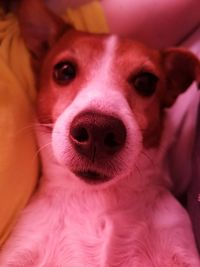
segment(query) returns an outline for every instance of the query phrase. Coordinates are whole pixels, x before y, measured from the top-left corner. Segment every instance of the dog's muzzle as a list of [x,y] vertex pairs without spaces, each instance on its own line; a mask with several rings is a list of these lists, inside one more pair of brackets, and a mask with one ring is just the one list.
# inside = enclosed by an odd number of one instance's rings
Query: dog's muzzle
[[[123,122],[119,118],[109,115],[95,111],[85,111],[78,114],[73,120],[70,127],[69,138],[72,145],[79,157],[87,160],[91,166],[99,165],[104,163],[106,161],[112,160],[112,158],[122,150],[125,145],[126,139],[126,128]],[[90,170],[87,172],[84,171],[82,177],[90,179],[98,179],[101,175]]]

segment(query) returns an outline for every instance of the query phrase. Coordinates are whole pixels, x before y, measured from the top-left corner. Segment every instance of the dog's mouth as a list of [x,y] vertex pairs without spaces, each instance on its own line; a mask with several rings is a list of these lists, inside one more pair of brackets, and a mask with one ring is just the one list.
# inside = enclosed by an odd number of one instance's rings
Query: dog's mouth
[[80,170],[78,171],[74,171],[74,174],[81,179],[90,184],[97,184],[105,182],[110,180],[112,178],[102,173],[96,171],[90,170],[83,170],[85,171]]

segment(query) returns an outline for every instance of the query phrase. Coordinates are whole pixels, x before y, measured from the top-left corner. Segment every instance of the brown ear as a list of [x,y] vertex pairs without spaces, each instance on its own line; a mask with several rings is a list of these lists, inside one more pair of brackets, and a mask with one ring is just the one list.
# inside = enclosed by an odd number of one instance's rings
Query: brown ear
[[178,95],[186,91],[188,87],[192,84],[192,82],[196,80],[200,89],[200,62],[196,56],[191,52],[187,51],[186,49],[180,48],[171,48],[163,51],[163,63],[166,80],[166,92],[164,98],[164,107],[170,107],[174,103]]
[[41,59],[48,50],[63,33],[66,29],[70,27],[59,17],[50,11],[44,4],[42,0],[22,0],[18,10],[19,22],[22,36],[24,40],[27,47],[31,53],[34,59],[37,60]]

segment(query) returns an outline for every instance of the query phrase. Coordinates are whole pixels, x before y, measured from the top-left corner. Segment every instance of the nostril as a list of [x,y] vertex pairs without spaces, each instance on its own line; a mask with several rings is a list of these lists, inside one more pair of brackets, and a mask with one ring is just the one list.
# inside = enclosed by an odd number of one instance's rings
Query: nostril
[[89,135],[87,129],[83,127],[77,127],[73,128],[71,132],[71,137],[72,135],[73,139],[81,143],[86,142],[89,140]]
[[115,148],[119,146],[121,144],[117,141],[116,136],[114,133],[110,132],[105,136],[104,143],[104,145],[109,148]]
[[107,127],[112,128],[112,130],[107,132],[104,136],[104,141],[103,139],[104,144],[104,148],[107,153],[112,154],[118,152],[122,149],[125,144],[126,136],[126,129],[124,125],[121,121],[117,119],[113,119],[112,123]]

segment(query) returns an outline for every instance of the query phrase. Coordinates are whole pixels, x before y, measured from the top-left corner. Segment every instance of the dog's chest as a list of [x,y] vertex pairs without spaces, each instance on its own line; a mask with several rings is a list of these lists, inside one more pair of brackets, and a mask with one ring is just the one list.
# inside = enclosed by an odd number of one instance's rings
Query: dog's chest
[[102,203],[92,198],[87,198],[87,203],[84,198],[77,206],[77,200],[68,200],[68,204],[59,209],[56,209],[57,205],[62,206],[61,203],[54,202],[54,206],[51,209],[47,221],[49,221],[48,226],[45,230],[46,234],[45,247],[43,250],[45,254],[45,267],[54,266],[65,267],[78,266],[82,267],[89,266],[95,267],[120,266],[129,266],[128,263],[134,255],[135,251],[133,245],[142,233],[144,225],[142,225],[140,219],[140,226],[136,223],[133,215],[135,211],[129,207],[122,209],[120,202],[118,208],[111,209],[111,207],[107,207]]

